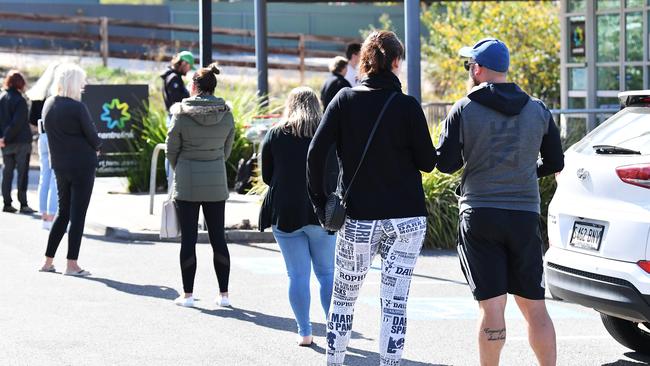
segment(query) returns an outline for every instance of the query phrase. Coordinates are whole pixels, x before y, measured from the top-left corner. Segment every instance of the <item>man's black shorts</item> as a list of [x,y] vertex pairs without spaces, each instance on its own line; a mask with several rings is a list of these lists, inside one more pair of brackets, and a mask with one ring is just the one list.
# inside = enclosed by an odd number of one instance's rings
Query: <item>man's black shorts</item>
[[508,293],[534,300],[543,300],[545,296],[542,252],[542,240],[539,227],[540,223],[538,214],[534,212],[489,208],[473,208],[464,210],[460,215],[458,252],[463,272],[476,300],[481,301]]

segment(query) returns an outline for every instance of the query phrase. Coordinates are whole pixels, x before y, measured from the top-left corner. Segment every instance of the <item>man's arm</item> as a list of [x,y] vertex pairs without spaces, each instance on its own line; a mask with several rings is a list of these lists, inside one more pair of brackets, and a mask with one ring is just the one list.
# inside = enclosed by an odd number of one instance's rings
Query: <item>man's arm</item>
[[462,168],[464,164],[462,153],[461,131],[462,125],[462,110],[467,102],[462,99],[453,106],[443,123],[444,127],[439,138],[439,143],[437,147],[438,158],[436,166],[439,171],[450,174]]
[[541,158],[538,162],[537,171],[537,175],[539,178],[561,171],[564,166],[564,158],[559,131],[552,117],[549,112],[550,117],[548,123],[549,124],[547,133],[543,137],[540,149]]

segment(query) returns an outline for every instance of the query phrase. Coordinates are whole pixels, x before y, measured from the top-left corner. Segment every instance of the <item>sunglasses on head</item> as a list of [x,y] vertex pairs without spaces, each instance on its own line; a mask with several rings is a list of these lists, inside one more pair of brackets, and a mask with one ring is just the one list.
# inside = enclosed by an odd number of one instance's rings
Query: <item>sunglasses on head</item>
[[465,60],[464,63],[464,67],[466,71],[469,71],[471,65],[475,64],[480,66],[481,65],[473,61]]

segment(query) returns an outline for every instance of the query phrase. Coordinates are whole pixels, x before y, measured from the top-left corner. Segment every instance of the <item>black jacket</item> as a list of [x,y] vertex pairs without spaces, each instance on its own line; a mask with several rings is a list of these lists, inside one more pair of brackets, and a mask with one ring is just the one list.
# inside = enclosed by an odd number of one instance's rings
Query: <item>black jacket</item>
[[321,101],[323,105],[323,109],[325,110],[331,101],[336,95],[340,90],[346,87],[351,87],[348,81],[341,75],[336,73],[332,73],[325,82],[321,90]]
[[98,161],[96,153],[99,149],[102,142],[98,135],[94,124],[87,108],[83,103],[67,97],[53,96],[45,101],[42,112],[43,124],[48,137],[51,165],[54,170],[96,169]]
[[[277,224],[278,229],[285,232],[292,232],[307,225],[320,225],[308,196],[306,179],[307,153],[312,138],[301,138],[294,136],[280,126],[269,131],[265,138],[261,148],[262,162],[262,179],[269,187],[260,212],[259,225],[260,231]],[[327,165],[324,186],[328,193],[334,190],[338,173],[335,157],[332,150]]]
[[182,79],[182,75],[170,67],[159,76],[163,79],[164,83],[162,91],[165,105],[168,112],[171,106],[176,103],[181,101],[186,98],[190,96],[189,92],[186,88],[184,83]]
[[32,143],[32,135],[28,120],[28,108],[26,100],[20,92],[14,88],[3,91],[0,95],[0,138],[4,138],[6,144],[19,143]]
[[399,79],[390,72],[363,79],[362,85],[372,90],[363,90],[356,88],[344,89],[336,95],[328,107],[309,148],[308,159],[308,184],[310,197],[321,219],[327,195],[323,185],[324,161],[330,147],[335,144],[339,165],[342,169],[342,190],[346,190],[359,162],[371,130],[384,104],[392,92],[398,93],[386,110],[349,194],[347,205],[347,215],[353,219],[372,220],[421,216],[427,215],[420,171],[432,172],[436,161],[436,154],[421,106],[415,98],[402,94]]

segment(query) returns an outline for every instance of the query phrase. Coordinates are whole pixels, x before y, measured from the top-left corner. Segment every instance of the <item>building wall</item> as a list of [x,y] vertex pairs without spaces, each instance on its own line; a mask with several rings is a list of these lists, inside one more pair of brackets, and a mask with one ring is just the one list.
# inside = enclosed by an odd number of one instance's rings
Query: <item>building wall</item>
[[648,50],[648,42],[649,0],[562,0],[561,22],[562,26],[562,108],[609,108],[618,106],[617,93],[624,90],[648,89],[650,70],[650,54]]
[[[403,40],[404,30],[403,4],[395,5],[353,4],[348,5],[292,3],[268,3],[268,31],[351,37],[360,37],[359,29],[367,29],[372,24],[379,27],[379,19],[384,13],[389,15],[397,33]],[[63,1],[41,0],[20,1],[16,0],[0,0],[0,11],[27,13],[31,13],[38,9],[38,14],[100,16],[138,20],[157,23],[167,23],[199,25],[197,1],[169,0],[166,5],[155,6],[109,5],[100,5],[98,0],[67,0]],[[213,27],[244,29],[254,29],[253,0],[244,0],[236,2],[213,2]],[[38,22],[32,22],[0,20],[0,29],[63,32],[71,32],[97,34],[97,27]],[[78,49],[92,51],[97,51],[99,47],[98,42],[90,43],[9,38],[0,38],[0,47],[26,47],[60,49]],[[110,26],[108,34],[125,36],[152,37],[172,40],[191,40],[198,41],[198,34],[115,27]],[[230,43],[253,46],[255,39],[248,37],[233,37],[214,35],[214,43]],[[144,51],[144,47],[111,44],[111,51]],[[279,47],[296,47],[296,41],[270,39],[268,45]],[[330,43],[320,43],[316,48],[323,49],[342,50],[343,46]]]

